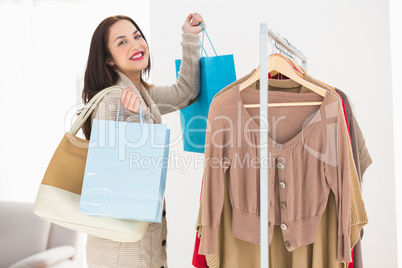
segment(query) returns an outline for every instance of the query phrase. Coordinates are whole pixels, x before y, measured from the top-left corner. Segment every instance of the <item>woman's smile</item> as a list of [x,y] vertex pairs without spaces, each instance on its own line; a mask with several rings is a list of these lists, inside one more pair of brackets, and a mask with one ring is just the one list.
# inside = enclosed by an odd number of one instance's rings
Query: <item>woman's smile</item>
[[145,55],[146,54],[142,51],[139,52],[134,54],[130,57],[130,60],[136,61],[144,59]]

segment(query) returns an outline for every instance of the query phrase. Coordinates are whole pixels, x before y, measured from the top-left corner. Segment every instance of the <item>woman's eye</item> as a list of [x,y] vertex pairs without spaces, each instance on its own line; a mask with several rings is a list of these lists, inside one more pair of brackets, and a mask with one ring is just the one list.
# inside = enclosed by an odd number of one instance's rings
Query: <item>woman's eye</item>
[[126,43],[128,41],[121,41],[118,45],[120,46],[121,45]]
[[136,34],[135,39],[141,38],[143,36],[139,35],[137,35]]

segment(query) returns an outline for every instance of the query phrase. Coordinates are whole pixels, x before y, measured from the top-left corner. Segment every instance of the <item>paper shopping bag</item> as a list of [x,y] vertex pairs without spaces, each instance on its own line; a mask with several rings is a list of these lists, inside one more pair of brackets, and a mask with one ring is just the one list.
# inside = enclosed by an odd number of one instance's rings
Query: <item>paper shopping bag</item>
[[80,212],[90,215],[108,217],[120,219],[154,222],[161,222],[169,151],[170,131],[165,124],[146,124],[141,110],[141,123],[134,123],[117,121],[100,120],[94,119],[91,132],[90,143],[96,145],[89,148],[87,158],[80,204]]
[[91,217],[79,212],[79,206],[88,149],[90,145],[88,141],[75,136],[84,123],[90,116],[93,110],[106,94],[111,92],[122,91],[122,87],[113,86],[105,89],[96,94],[84,108],[72,127],[70,132],[66,132],[52,157],[39,187],[34,206],[33,212],[38,216],[44,219],[64,227],[77,231],[119,242],[135,242],[142,239],[148,227],[148,222],[132,221],[101,217]]
[[[203,57],[201,52],[200,68],[201,78],[201,86],[200,93],[197,99],[194,103],[180,111],[180,116],[184,150],[191,152],[204,153],[206,130],[209,107],[215,94],[228,85],[236,80],[235,66],[233,55],[224,55],[218,56],[214,48],[216,56],[208,57],[209,56]],[[182,60],[176,60],[176,78],[178,77]],[[202,51],[205,51],[202,40]],[[203,34],[206,33],[209,40],[209,38],[204,28]]]

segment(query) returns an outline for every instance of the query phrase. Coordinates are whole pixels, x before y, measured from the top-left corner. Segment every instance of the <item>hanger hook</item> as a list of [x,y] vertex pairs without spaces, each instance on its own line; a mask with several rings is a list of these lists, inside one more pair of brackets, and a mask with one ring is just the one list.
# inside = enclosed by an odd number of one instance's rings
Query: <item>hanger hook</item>
[[275,47],[274,46],[273,39],[269,37],[269,40],[268,38],[270,45],[271,43],[271,50],[272,54],[275,54]]
[[279,54],[286,56],[291,59],[294,60],[295,60],[295,58],[293,54],[291,53],[285,48],[281,45],[275,42],[275,45],[277,49],[282,53]]

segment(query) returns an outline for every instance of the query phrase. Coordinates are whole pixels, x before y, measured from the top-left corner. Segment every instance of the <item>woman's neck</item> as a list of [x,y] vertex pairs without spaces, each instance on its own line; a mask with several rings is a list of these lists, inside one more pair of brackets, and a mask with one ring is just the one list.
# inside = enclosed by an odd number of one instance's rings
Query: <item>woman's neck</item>
[[141,89],[141,73],[137,73],[137,72],[135,73],[124,73],[130,80],[134,85],[139,92]]

